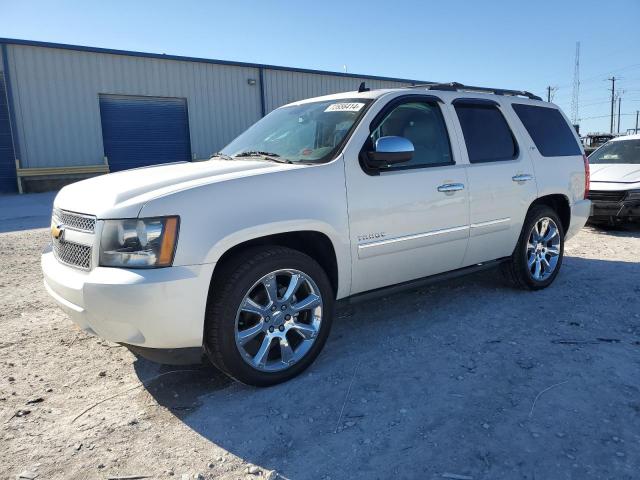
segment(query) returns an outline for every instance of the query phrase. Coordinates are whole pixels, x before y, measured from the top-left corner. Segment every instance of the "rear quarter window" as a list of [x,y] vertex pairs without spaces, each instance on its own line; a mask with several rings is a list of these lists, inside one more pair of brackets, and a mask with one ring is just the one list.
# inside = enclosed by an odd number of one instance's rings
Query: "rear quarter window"
[[545,157],[567,156],[582,155],[580,148],[576,140],[571,127],[557,109],[523,104],[512,104],[513,109],[523,124],[536,146],[541,155]]

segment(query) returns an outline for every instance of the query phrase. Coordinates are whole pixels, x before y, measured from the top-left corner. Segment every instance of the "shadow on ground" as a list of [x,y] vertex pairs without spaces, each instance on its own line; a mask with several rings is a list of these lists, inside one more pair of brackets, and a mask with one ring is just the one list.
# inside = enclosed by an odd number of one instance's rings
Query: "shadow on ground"
[[[486,272],[340,310],[324,352],[305,374],[287,383],[263,390],[234,383],[211,367],[188,367],[181,373],[168,374],[147,383],[148,392],[194,431],[241,458],[292,479],[353,478],[441,478],[444,473],[480,478],[633,478],[640,458],[640,377],[640,264],[568,257],[554,287],[538,292],[523,292],[506,288],[498,272]],[[138,360],[135,367],[141,380],[176,369]]]
[[613,225],[588,223],[586,228],[589,228],[596,232],[603,234],[619,237],[640,237],[640,222],[631,222],[627,223],[622,223],[617,225]]

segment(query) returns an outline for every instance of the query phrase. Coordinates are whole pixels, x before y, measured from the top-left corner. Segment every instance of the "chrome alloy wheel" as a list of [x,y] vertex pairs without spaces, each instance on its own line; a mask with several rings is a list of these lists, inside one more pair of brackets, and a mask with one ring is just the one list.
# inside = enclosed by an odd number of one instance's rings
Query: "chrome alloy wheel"
[[235,341],[242,358],[255,369],[267,372],[275,372],[285,370],[300,361],[312,347],[319,332],[322,320],[322,296],[316,283],[305,273],[292,269],[283,269],[269,273],[256,282],[245,295],[236,314],[235,327]]
[[544,281],[555,271],[558,261],[560,253],[560,233],[557,225],[550,217],[541,217],[534,225],[529,236],[527,246],[527,265],[533,279],[539,281]]

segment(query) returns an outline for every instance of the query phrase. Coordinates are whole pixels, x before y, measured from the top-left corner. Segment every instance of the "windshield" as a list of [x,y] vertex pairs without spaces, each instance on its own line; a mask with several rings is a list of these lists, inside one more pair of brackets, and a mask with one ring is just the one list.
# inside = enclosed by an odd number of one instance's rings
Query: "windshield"
[[610,142],[604,145],[589,156],[589,164],[640,164],[640,139],[637,140],[623,140]]
[[341,99],[328,101],[308,103],[276,109],[260,120],[225,147],[220,153],[232,157],[258,156],[292,162],[311,162],[318,163],[328,161],[334,156],[344,140],[363,114],[371,100],[365,99]]

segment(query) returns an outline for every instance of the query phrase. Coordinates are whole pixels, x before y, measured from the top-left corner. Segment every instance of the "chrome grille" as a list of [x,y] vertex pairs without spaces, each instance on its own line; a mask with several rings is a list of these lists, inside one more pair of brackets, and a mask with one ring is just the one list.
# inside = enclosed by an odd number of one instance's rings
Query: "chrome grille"
[[93,233],[95,229],[96,220],[95,216],[76,213],[58,209],[54,209],[53,214],[54,220],[68,228],[85,232]]
[[52,243],[55,256],[60,262],[71,266],[85,270],[89,270],[91,265],[92,247],[75,243],[53,239]]

